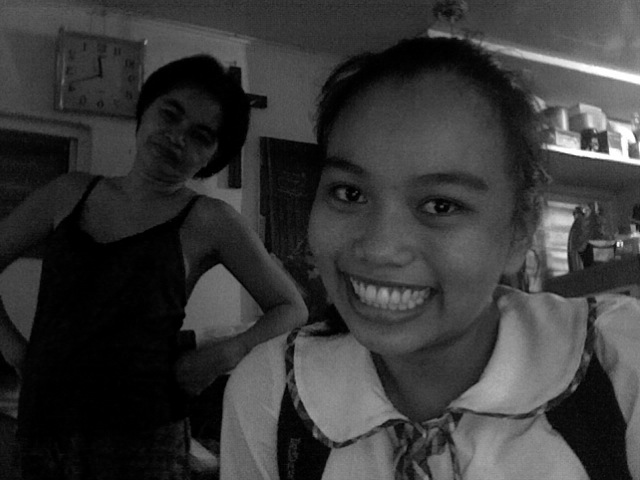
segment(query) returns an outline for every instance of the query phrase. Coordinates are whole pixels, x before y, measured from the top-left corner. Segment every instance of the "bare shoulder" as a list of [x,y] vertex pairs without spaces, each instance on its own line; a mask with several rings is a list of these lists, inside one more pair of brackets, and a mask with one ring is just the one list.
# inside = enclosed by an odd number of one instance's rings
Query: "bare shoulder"
[[230,204],[222,200],[216,198],[205,196],[201,196],[194,207],[194,213],[206,219],[207,218],[218,216],[222,218],[227,217],[232,217],[241,215]]
[[194,206],[190,216],[190,221],[191,227],[198,231],[206,232],[210,236],[212,226],[226,228],[215,228],[216,231],[225,230],[230,227],[244,228],[248,228],[248,223],[236,209],[226,202],[222,200],[205,196],[201,196]]
[[60,176],[55,179],[54,182],[60,189],[69,191],[67,193],[78,192],[84,192],[88,185],[96,176],[86,172],[71,172]]
[[81,197],[86,190],[89,184],[95,176],[85,172],[72,172],[67,174],[59,176],[49,184],[51,199],[55,206],[55,217],[56,222],[70,213]]
[[87,172],[74,171],[57,177],[54,181],[59,183],[60,185],[65,186],[71,188],[76,188],[85,189],[90,181],[96,176]]
[[92,177],[87,174],[70,174],[58,177],[47,184],[31,193],[22,203],[12,210],[10,215],[4,217],[0,223],[0,271],[29,248],[44,240],[63,217],[71,211]]

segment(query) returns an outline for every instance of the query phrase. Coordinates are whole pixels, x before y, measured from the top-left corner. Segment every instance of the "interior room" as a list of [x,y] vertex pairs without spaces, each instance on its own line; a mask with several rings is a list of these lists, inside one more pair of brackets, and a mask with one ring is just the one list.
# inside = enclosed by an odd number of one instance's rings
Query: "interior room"
[[[404,37],[420,35],[467,35],[494,51],[498,59],[526,79],[549,118],[548,142],[544,145],[551,177],[545,217],[518,285],[533,291],[550,290],[567,296],[615,290],[640,297],[640,265],[638,259],[640,212],[640,156],[638,149],[640,123],[640,4],[634,0],[596,1],[466,0],[464,10],[435,14],[434,5],[448,2],[399,0],[348,2],[340,0],[267,1],[261,0],[228,1],[80,0],[10,0],[0,3],[0,215],[6,215],[31,191],[62,173],[78,170],[107,176],[125,174],[133,163],[135,118],[129,113],[101,111],[99,107],[79,108],[60,95],[61,70],[60,43],[65,34],[87,34],[135,45],[141,54],[140,81],[163,64],[187,55],[207,52],[235,70],[251,102],[251,126],[240,160],[208,180],[191,182],[197,192],[224,200],[244,216],[303,289],[312,314],[324,304],[324,291],[306,258],[304,238],[315,173],[309,164],[316,154],[314,131],[315,102],[323,81],[331,70],[345,56],[388,46]],[[249,327],[262,312],[252,298],[224,268],[214,268],[199,281],[189,301],[183,329],[194,332],[197,343],[236,333]],[[42,259],[37,249],[12,264],[0,277],[0,295],[22,334],[28,339],[35,310]],[[597,255],[590,265],[569,263],[569,237],[577,208],[589,206],[592,212],[596,203],[604,230],[593,248]],[[15,415],[16,383],[7,373],[0,399],[2,419]],[[597,133],[604,133],[597,148],[584,149],[582,132],[593,127],[598,122]],[[35,161],[38,167],[38,178],[30,176]]]

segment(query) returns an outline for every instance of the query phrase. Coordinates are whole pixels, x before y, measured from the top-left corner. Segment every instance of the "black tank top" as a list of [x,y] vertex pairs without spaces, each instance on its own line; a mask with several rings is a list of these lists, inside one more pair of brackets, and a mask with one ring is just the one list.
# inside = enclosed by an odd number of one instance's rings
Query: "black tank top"
[[22,437],[33,437],[61,431],[86,429],[115,431],[152,428],[186,417],[186,398],[179,390],[172,370],[177,356],[177,336],[183,322],[186,302],[185,271],[179,232],[183,222],[198,197],[194,197],[176,217],[140,233],[109,243],[98,243],[79,227],[79,218],[87,198],[101,177],[97,177],[90,184],[75,208],[54,230],[47,244],[43,262],[37,308],[27,353],[24,382],[19,405],[19,430]]

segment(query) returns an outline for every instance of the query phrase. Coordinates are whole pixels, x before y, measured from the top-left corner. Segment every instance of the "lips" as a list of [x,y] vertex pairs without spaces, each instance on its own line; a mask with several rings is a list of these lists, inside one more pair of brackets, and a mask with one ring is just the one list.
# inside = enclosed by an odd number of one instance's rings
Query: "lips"
[[176,162],[180,157],[180,156],[177,150],[165,141],[158,139],[152,139],[151,144],[158,154],[168,159],[173,162]]
[[360,301],[366,305],[385,310],[400,311],[407,311],[412,310],[424,304],[425,300],[432,292],[432,288],[425,288],[419,289],[407,287],[389,286],[376,284],[352,277],[348,277],[349,281],[353,287],[353,291]]

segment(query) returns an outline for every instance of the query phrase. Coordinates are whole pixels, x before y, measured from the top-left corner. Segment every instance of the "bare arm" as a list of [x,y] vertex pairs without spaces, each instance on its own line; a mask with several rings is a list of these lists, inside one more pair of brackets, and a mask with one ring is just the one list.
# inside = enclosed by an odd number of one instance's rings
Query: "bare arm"
[[[53,182],[32,194],[8,216],[0,221],[0,274],[27,250],[46,238],[52,228],[55,208],[55,202],[58,195],[59,181]],[[20,373],[24,359],[27,341],[12,322],[0,298],[0,350],[7,361]]]
[[253,297],[263,311],[263,315],[246,331],[234,337],[207,345],[185,355],[178,364],[178,377],[186,391],[192,394],[197,394],[205,388],[219,375],[230,371],[256,345],[281,334],[306,322],[308,314],[306,306],[297,288],[284,270],[272,259],[259,238],[245,219],[227,204],[218,205],[214,221],[207,234],[214,236],[219,260]]

